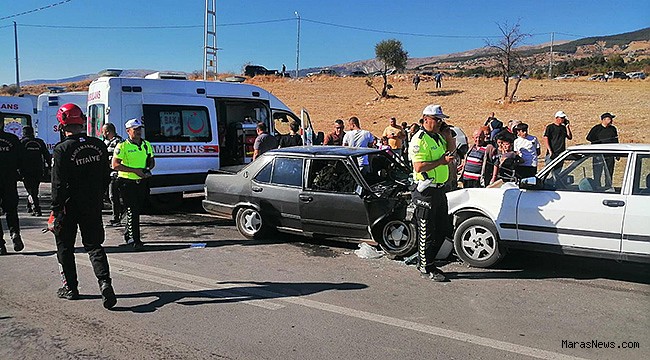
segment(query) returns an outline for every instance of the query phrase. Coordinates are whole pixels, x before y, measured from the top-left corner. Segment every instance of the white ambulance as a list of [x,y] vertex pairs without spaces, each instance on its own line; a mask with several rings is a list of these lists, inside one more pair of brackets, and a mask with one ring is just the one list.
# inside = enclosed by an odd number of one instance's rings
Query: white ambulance
[[160,196],[151,197],[154,204],[161,207],[166,203],[177,202],[184,192],[199,192],[203,190],[205,179],[209,171],[215,171],[225,166],[243,165],[252,161],[253,145],[256,135],[256,123],[265,122],[271,134],[275,133],[276,125],[293,121],[306,125],[307,133],[312,132],[306,111],[304,121],[297,117],[290,109],[271,93],[257,86],[241,83],[177,80],[184,77],[176,73],[156,73],[143,78],[111,77],[99,77],[90,84],[88,93],[87,134],[101,138],[101,126],[106,123],[113,123],[119,135],[126,139],[125,122],[133,117],[144,120],[144,138],[151,142],[155,152],[156,163],[151,180],[151,194]]
[[61,139],[59,128],[59,124],[56,116],[59,108],[63,105],[69,103],[74,103],[82,109],[87,107],[87,91],[69,92],[64,92],[64,88],[60,87],[48,87],[49,91],[38,96],[37,105],[37,118],[35,124],[36,135],[44,141],[51,154],[54,147]]
[[24,97],[10,97],[0,96],[0,117],[5,132],[13,133],[20,138],[22,137],[22,130],[23,126],[33,126],[36,114],[32,100]]

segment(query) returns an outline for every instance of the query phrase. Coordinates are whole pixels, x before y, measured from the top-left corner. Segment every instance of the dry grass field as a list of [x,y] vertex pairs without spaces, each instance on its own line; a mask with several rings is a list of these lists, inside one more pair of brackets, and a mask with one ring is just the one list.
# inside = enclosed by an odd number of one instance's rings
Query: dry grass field
[[[415,91],[409,77],[397,75],[388,79],[393,88],[390,92],[393,98],[377,100],[377,94],[365,84],[365,78],[352,78],[320,77],[295,80],[272,77],[256,77],[247,81],[260,86],[272,92],[298,114],[302,107],[308,109],[317,131],[330,132],[332,121],[338,118],[345,119],[355,115],[360,118],[362,127],[380,135],[391,116],[395,116],[400,124],[403,120],[409,123],[419,120],[422,109],[430,103],[442,104],[445,113],[450,115],[449,123],[461,127],[470,136],[473,129],[481,125],[493,110],[504,123],[511,119],[521,120],[529,124],[531,134],[541,138],[545,126],[552,121],[555,111],[562,110],[569,116],[575,136],[569,145],[586,143],[585,137],[590,128],[600,121],[600,114],[610,112],[616,115],[614,123],[618,128],[621,142],[650,143],[650,80],[617,80],[606,82],[579,80],[523,80],[518,91],[518,102],[511,104],[500,104],[498,100],[503,90],[501,79],[474,78],[443,78],[443,89],[435,89],[434,82],[421,82],[419,89]],[[381,86],[381,78],[375,78],[375,87]]]

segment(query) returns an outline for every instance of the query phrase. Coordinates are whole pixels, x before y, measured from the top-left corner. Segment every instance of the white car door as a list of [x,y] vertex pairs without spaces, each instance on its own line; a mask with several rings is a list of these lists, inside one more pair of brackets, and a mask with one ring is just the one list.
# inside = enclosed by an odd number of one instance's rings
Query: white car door
[[621,250],[623,257],[630,255],[640,255],[650,256],[650,154],[637,154],[635,162],[631,192],[626,201],[625,210],[625,216],[623,228],[623,237]]
[[523,190],[517,209],[518,239],[522,241],[572,248],[586,249],[620,253],[622,237],[622,230],[626,196],[622,195],[622,186],[628,157],[627,153],[613,154],[591,153],[570,153],[551,170],[541,175],[545,190]]

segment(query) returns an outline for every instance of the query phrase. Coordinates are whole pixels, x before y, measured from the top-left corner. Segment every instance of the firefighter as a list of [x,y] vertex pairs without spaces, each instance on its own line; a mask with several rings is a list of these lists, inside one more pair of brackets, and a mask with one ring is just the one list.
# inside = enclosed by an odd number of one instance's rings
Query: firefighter
[[120,143],[115,147],[112,162],[112,168],[118,172],[119,187],[126,209],[126,223],[124,237],[127,245],[132,245],[134,249],[138,250],[142,249],[144,245],[141,240],[140,231],[140,215],[149,193],[149,187],[146,179],[151,176],[151,170],[155,165],[153,154],[153,149],[150,143],[142,138],[142,130],[144,126],[141,120],[135,118],[127,121],[125,125],[128,136],[127,140]]
[[409,156],[413,163],[414,175],[417,185],[412,194],[413,201],[416,206],[415,217],[418,242],[418,269],[422,276],[437,282],[442,282],[447,280],[443,272],[434,266],[434,260],[446,237],[451,231],[451,226],[448,215],[448,205],[445,193],[445,184],[449,178],[449,164],[454,158],[452,153],[455,147],[455,142],[448,126],[444,123],[443,119],[449,117],[444,114],[440,105],[429,105],[423,111],[423,127],[414,136],[409,148]]
[[[23,147],[19,139],[16,135],[4,131],[4,124],[0,124],[0,205],[5,213],[6,219],[14,249],[17,252],[23,250],[24,246],[20,234],[20,229],[18,215],[18,194],[17,189],[18,171],[22,164],[22,159],[24,151]],[[4,237],[4,233],[0,220],[0,255],[7,254]]]
[[33,127],[26,125],[23,129],[23,138],[20,140],[24,148],[24,160],[21,168],[21,172],[23,179],[23,183],[28,194],[28,202],[27,204],[28,212],[34,216],[42,216],[39,198],[39,187],[44,174],[48,173],[51,162],[51,156],[43,140],[35,137]]
[[66,138],[55,146],[53,153],[52,181],[52,212],[48,221],[48,228],[55,234],[58,260],[61,267],[63,285],[56,294],[61,298],[74,300],[79,298],[78,283],[74,253],[77,228],[81,231],[82,243],[89,256],[95,275],[98,279],[104,308],[111,309],[117,302],[111,280],[108,260],[102,244],[105,238],[102,220],[103,197],[110,180],[107,148],[101,140],[84,135],[85,119],[81,109],[77,105],[69,103],[61,106],[57,113],[57,117],[60,127]]

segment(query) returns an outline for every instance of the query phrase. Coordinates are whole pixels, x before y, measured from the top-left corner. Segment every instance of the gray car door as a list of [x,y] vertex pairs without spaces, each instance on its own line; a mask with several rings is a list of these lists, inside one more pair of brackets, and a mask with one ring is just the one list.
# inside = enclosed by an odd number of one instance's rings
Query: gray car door
[[358,184],[345,161],[341,159],[311,159],[309,164],[305,188],[299,196],[303,232],[314,233],[353,238],[369,238],[368,227],[368,220],[364,203],[360,196],[354,192]]

